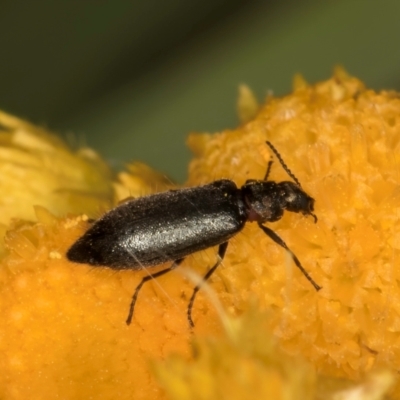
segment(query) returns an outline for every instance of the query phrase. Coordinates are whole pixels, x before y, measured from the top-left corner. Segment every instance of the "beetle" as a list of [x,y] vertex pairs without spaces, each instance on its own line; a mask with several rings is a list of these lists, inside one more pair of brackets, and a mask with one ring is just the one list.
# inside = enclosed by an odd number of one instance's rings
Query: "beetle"
[[321,289],[304,268],[296,256],[279,236],[263,223],[277,221],[282,217],[285,210],[312,216],[317,223],[317,217],[313,213],[315,200],[302,189],[300,183],[284,162],[279,153],[268,140],[268,145],[286,172],[294,181],[277,182],[268,180],[273,161],[269,161],[266,173],[263,180],[248,180],[239,189],[233,181],[226,179],[221,179],[202,186],[172,190],[138,198],[122,203],[97,220],[68,250],[67,257],[70,261],[121,270],[127,269],[138,270],[172,261],[170,267],[144,277],[135,289],[130,305],[126,324],[131,324],[139,291],[146,282],[170,272],[180,265],[188,255],[218,245],[218,260],[208,271],[203,278],[202,283],[195,286],[188,304],[187,316],[190,327],[194,327],[192,312],[194,300],[202,284],[209,279],[224,259],[229,240],[243,229],[246,222],[256,222],[262,231],[290,254],[295,264],[317,291]]

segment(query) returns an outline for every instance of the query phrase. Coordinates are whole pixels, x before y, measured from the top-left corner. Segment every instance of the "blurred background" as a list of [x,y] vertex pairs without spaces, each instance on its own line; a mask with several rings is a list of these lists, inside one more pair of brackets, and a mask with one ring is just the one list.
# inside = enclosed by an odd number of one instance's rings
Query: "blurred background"
[[74,136],[78,143],[95,147],[115,168],[121,168],[126,161],[139,159],[181,181],[185,180],[190,153],[185,144],[186,135],[191,131],[210,132],[236,127],[238,121],[236,107],[238,84],[247,83],[262,101],[269,90],[279,96],[290,92],[293,74],[300,72],[310,82],[328,79],[334,66],[339,64],[377,90],[387,88],[400,89],[400,0],[373,1],[347,0],[324,2],[317,0],[247,0],[135,0],[36,0],[32,2],[21,0],[0,1],[0,108],[6,111],[48,127],[66,137]]

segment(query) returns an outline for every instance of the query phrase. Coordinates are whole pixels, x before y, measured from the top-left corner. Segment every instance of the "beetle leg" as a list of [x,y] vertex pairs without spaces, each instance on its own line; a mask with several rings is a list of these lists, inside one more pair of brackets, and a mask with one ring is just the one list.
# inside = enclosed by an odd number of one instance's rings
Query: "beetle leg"
[[173,262],[171,266],[167,268],[150,275],[144,277],[141,282],[137,286],[133,295],[129,310],[128,316],[126,322],[127,325],[130,325],[133,317],[135,304],[136,303],[139,292],[143,285],[148,281],[159,277],[171,271],[177,267],[183,262],[184,258],[183,258]]
[[224,258],[227,249],[228,243],[229,242],[225,242],[219,245],[218,254],[218,259],[214,266],[207,272],[200,283],[196,285],[194,289],[188,305],[187,314],[190,327],[193,328],[194,324],[192,318],[192,310],[194,301],[197,294],[203,284],[208,280],[218,267],[221,263]]
[[306,278],[314,287],[318,292],[319,290],[323,288],[317,284],[311,277],[301,264],[296,255],[290,250],[286,244],[274,231],[267,227],[259,223],[259,227],[276,243],[280,246],[284,248],[291,256],[294,262]]

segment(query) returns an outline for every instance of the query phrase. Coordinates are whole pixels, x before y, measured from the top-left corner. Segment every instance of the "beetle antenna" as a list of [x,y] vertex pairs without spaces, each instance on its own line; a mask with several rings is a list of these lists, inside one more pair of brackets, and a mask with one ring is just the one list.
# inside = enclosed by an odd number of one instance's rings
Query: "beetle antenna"
[[278,159],[280,163],[289,176],[290,176],[299,187],[301,187],[301,184],[285,163],[282,158],[280,154],[274,146],[268,141],[266,141],[267,144],[271,149],[275,155]]
[[268,163],[267,169],[264,179],[264,181],[267,181],[270,173],[273,162],[271,159]]

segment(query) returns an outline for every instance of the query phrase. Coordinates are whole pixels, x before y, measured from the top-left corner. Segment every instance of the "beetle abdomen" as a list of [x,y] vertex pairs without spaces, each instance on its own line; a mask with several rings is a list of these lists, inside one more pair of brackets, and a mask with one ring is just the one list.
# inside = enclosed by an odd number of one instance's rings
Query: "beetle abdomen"
[[180,259],[194,252],[225,242],[242,229],[246,220],[246,213],[236,185],[231,180],[220,180],[204,186],[170,191],[140,198],[124,203],[110,211],[97,221],[93,225],[69,250],[67,256],[71,261],[111,267],[117,269],[139,269],[143,266],[151,266]]

